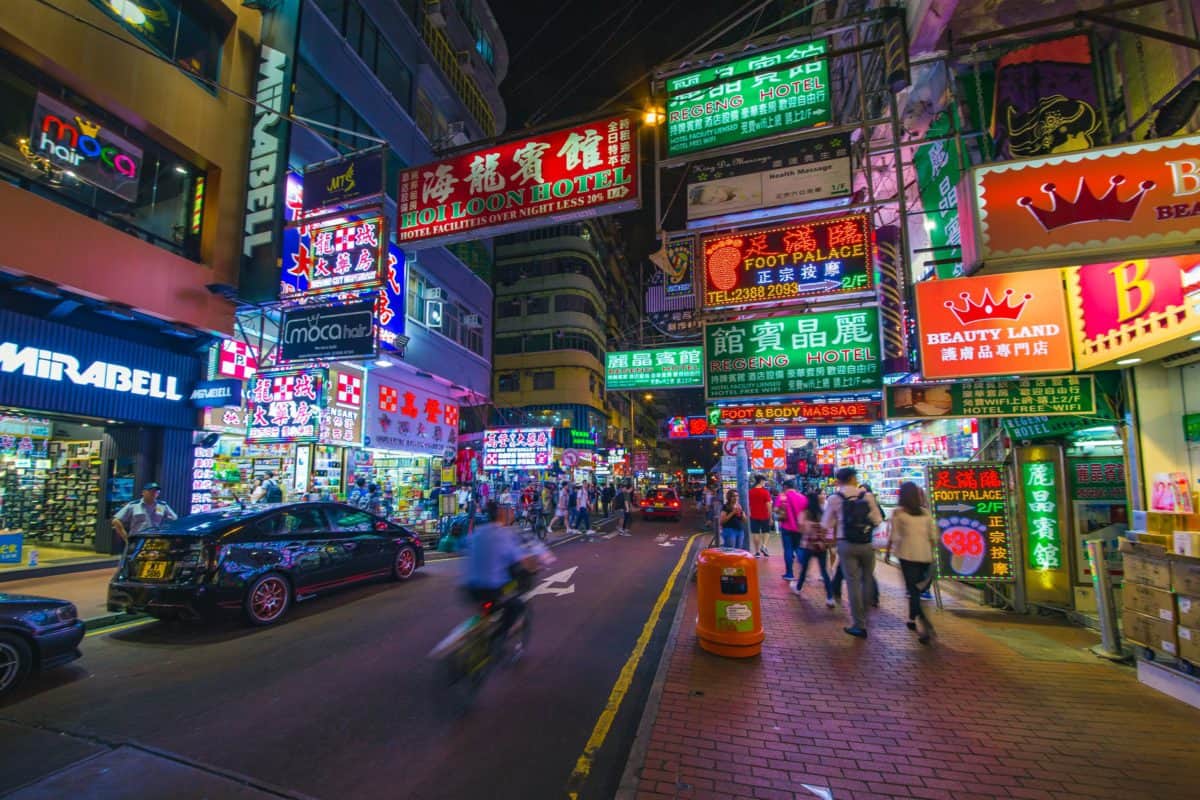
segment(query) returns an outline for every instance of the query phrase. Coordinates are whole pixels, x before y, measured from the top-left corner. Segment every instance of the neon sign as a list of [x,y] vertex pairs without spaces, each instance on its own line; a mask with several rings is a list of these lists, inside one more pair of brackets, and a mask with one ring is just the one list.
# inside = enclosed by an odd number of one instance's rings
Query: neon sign
[[53,163],[66,168],[77,178],[132,202],[137,200],[138,185],[144,154],[140,148],[102,128],[100,124],[82,113],[39,92],[35,104],[29,149]]

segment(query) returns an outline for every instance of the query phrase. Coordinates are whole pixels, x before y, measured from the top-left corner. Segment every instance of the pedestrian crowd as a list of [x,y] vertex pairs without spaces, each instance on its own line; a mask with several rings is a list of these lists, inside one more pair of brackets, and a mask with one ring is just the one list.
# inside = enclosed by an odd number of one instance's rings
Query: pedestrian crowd
[[852,623],[843,629],[850,635],[864,639],[868,634],[868,607],[879,607],[878,587],[874,579],[877,546],[886,548],[885,560],[894,554],[899,561],[909,599],[907,627],[917,633],[920,643],[928,643],[936,632],[920,604],[932,583],[937,527],[920,486],[906,481],[899,488],[899,502],[888,523],[871,488],[859,484],[856,470],[849,466],[835,472],[836,489],[828,495],[815,485],[800,492],[794,480],[784,480],[779,487],[769,487],[766,476],[755,476],[748,494],[748,508],[744,508],[736,489],[722,493],[717,487],[707,487],[700,502],[713,532],[714,544],[749,551],[757,558],[769,558],[769,534],[778,529],[784,564],[781,578],[789,582],[797,596],[801,594],[815,560],[828,608],[835,608],[845,585]]

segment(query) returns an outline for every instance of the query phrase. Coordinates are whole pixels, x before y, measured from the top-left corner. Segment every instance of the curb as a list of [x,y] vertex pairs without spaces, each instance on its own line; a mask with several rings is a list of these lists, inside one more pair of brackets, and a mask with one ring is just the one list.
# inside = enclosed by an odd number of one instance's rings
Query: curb
[[[686,596],[693,586],[691,579],[682,582],[681,592],[672,623],[643,710],[618,787],[614,795],[614,800],[633,800],[637,793],[640,778],[636,773],[644,765],[645,755],[649,748],[650,734],[657,717],[671,659],[674,653],[686,603]],[[703,545],[703,539],[696,539],[696,545]]]
[[90,633],[100,629],[142,619],[151,619],[149,615],[139,613],[115,612],[99,616],[83,619],[85,633]]
[[120,556],[112,556],[105,559],[63,565],[28,567],[0,572],[0,584],[12,581],[24,580],[32,578],[48,577],[111,569],[116,567],[120,561]]

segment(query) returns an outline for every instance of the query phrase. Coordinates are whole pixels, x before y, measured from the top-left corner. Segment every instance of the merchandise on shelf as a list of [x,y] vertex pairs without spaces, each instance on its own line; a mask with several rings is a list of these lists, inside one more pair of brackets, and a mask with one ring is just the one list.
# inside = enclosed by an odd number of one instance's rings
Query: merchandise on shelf
[[25,455],[0,454],[0,528],[23,530],[28,541],[84,546],[93,544],[100,511],[100,441],[49,441],[44,452]]

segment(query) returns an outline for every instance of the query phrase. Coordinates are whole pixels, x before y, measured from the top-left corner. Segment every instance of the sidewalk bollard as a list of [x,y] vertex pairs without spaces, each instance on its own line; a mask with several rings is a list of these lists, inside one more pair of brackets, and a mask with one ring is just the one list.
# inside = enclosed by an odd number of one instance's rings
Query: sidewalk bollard
[[751,554],[743,550],[730,548],[710,548],[702,551],[697,561],[697,600],[698,604],[697,635],[700,646],[706,651],[723,656],[740,658],[760,655],[764,634],[761,619],[761,605],[756,562]]

